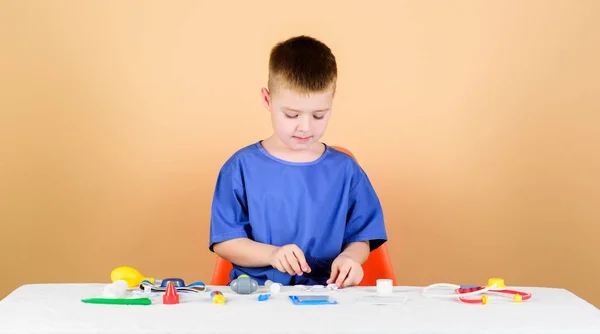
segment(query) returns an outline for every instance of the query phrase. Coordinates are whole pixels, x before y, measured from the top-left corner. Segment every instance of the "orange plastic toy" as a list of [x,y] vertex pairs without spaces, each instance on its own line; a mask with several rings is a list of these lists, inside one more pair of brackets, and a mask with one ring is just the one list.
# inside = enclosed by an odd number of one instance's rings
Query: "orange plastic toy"
[[[396,278],[391,263],[386,243],[381,246],[372,252],[371,252],[368,259],[363,265],[364,277],[359,286],[377,286],[377,279],[391,279],[395,287],[396,283]],[[218,256],[213,271],[213,275],[211,281],[211,285],[225,286],[231,281],[229,276],[230,272],[233,267],[230,262]],[[332,146],[330,147],[349,155],[356,160],[356,157],[348,150],[342,147]]]

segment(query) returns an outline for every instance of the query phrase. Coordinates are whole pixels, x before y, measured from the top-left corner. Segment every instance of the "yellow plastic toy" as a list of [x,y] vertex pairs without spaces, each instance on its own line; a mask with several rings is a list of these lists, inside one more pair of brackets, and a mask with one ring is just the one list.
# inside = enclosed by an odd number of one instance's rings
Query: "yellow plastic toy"
[[111,279],[113,282],[119,280],[123,280],[127,282],[129,288],[134,288],[139,286],[143,280],[147,280],[154,284],[155,282],[155,278],[147,277],[143,276],[140,272],[133,268],[126,266],[123,266],[116,268],[112,271],[111,275]]
[[226,300],[226,298],[222,295],[215,295],[217,296],[213,296],[213,302],[216,304],[224,304]]
[[218,304],[223,304],[226,302],[226,298],[219,290],[211,292],[211,295],[213,303]]
[[501,289],[505,289],[506,287],[505,282],[504,284],[504,279],[500,278],[489,278],[488,281],[487,287],[490,288]]

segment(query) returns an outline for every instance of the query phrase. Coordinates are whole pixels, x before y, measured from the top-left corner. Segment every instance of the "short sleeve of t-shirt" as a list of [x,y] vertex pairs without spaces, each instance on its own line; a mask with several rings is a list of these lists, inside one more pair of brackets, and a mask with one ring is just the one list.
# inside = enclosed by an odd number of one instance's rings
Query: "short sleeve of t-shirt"
[[361,167],[354,162],[351,166],[351,172],[355,180],[350,190],[348,208],[348,215],[344,238],[344,244],[360,241],[369,241],[370,245],[371,251],[376,249],[386,242],[387,237],[382,208],[378,197],[367,175]]
[[249,238],[249,222],[247,210],[246,198],[244,188],[237,174],[233,158],[225,164],[219,173],[216,184],[212,204],[212,209],[210,229],[210,241],[209,248],[212,252],[214,244],[225,241],[237,238]]

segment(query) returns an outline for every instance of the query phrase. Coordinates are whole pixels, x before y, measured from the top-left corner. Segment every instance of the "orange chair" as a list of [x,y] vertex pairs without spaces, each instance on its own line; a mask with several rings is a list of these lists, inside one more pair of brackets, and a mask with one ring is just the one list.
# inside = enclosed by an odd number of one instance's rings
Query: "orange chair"
[[224,286],[228,285],[231,280],[230,277],[230,273],[233,268],[233,266],[231,262],[218,256],[216,258],[215,268],[214,266],[211,282],[210,284],[214,286]]
[[[392,280],[394,287],[397,283],[387,248],[387,244],[384,243],[382,246],[371,252],[368,259],[363,265],[364,276],[359,286],[376,286],[376,280],[384,278]],[[224,286],[230,283],[230,272],[233,267],[229,261],[217,256],[210,285]],[[348,150],[342,147],[332,146],[332,148],[347,154],[356,160],[356,157]]]

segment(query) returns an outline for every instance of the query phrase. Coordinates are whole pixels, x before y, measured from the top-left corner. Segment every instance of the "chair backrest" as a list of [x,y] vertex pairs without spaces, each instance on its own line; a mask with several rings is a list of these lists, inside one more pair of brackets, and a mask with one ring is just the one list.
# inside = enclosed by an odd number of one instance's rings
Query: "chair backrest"
[[230,277],[230,273],[233,268],[233,266],[231,262],[218,256],[216,258],[215,268],[214,266],[211,282],[210,284],[214,286],[224,286],[228,285],[231,280]]
[[[358,286],[375,286],[377,279],[391,279],[394,286],[398,284],[397,283],[387,248],[387,244],[384,244],[372,252],[371,252],[368,259],[363,265],[364,277]],[[224,286],[230,283],[230,272],[233,267],[229,261],[217,256],[210,285]],[[342,147],[336,146],[331,147],[347,154],[356,160],[356,157],[348,150]]]

